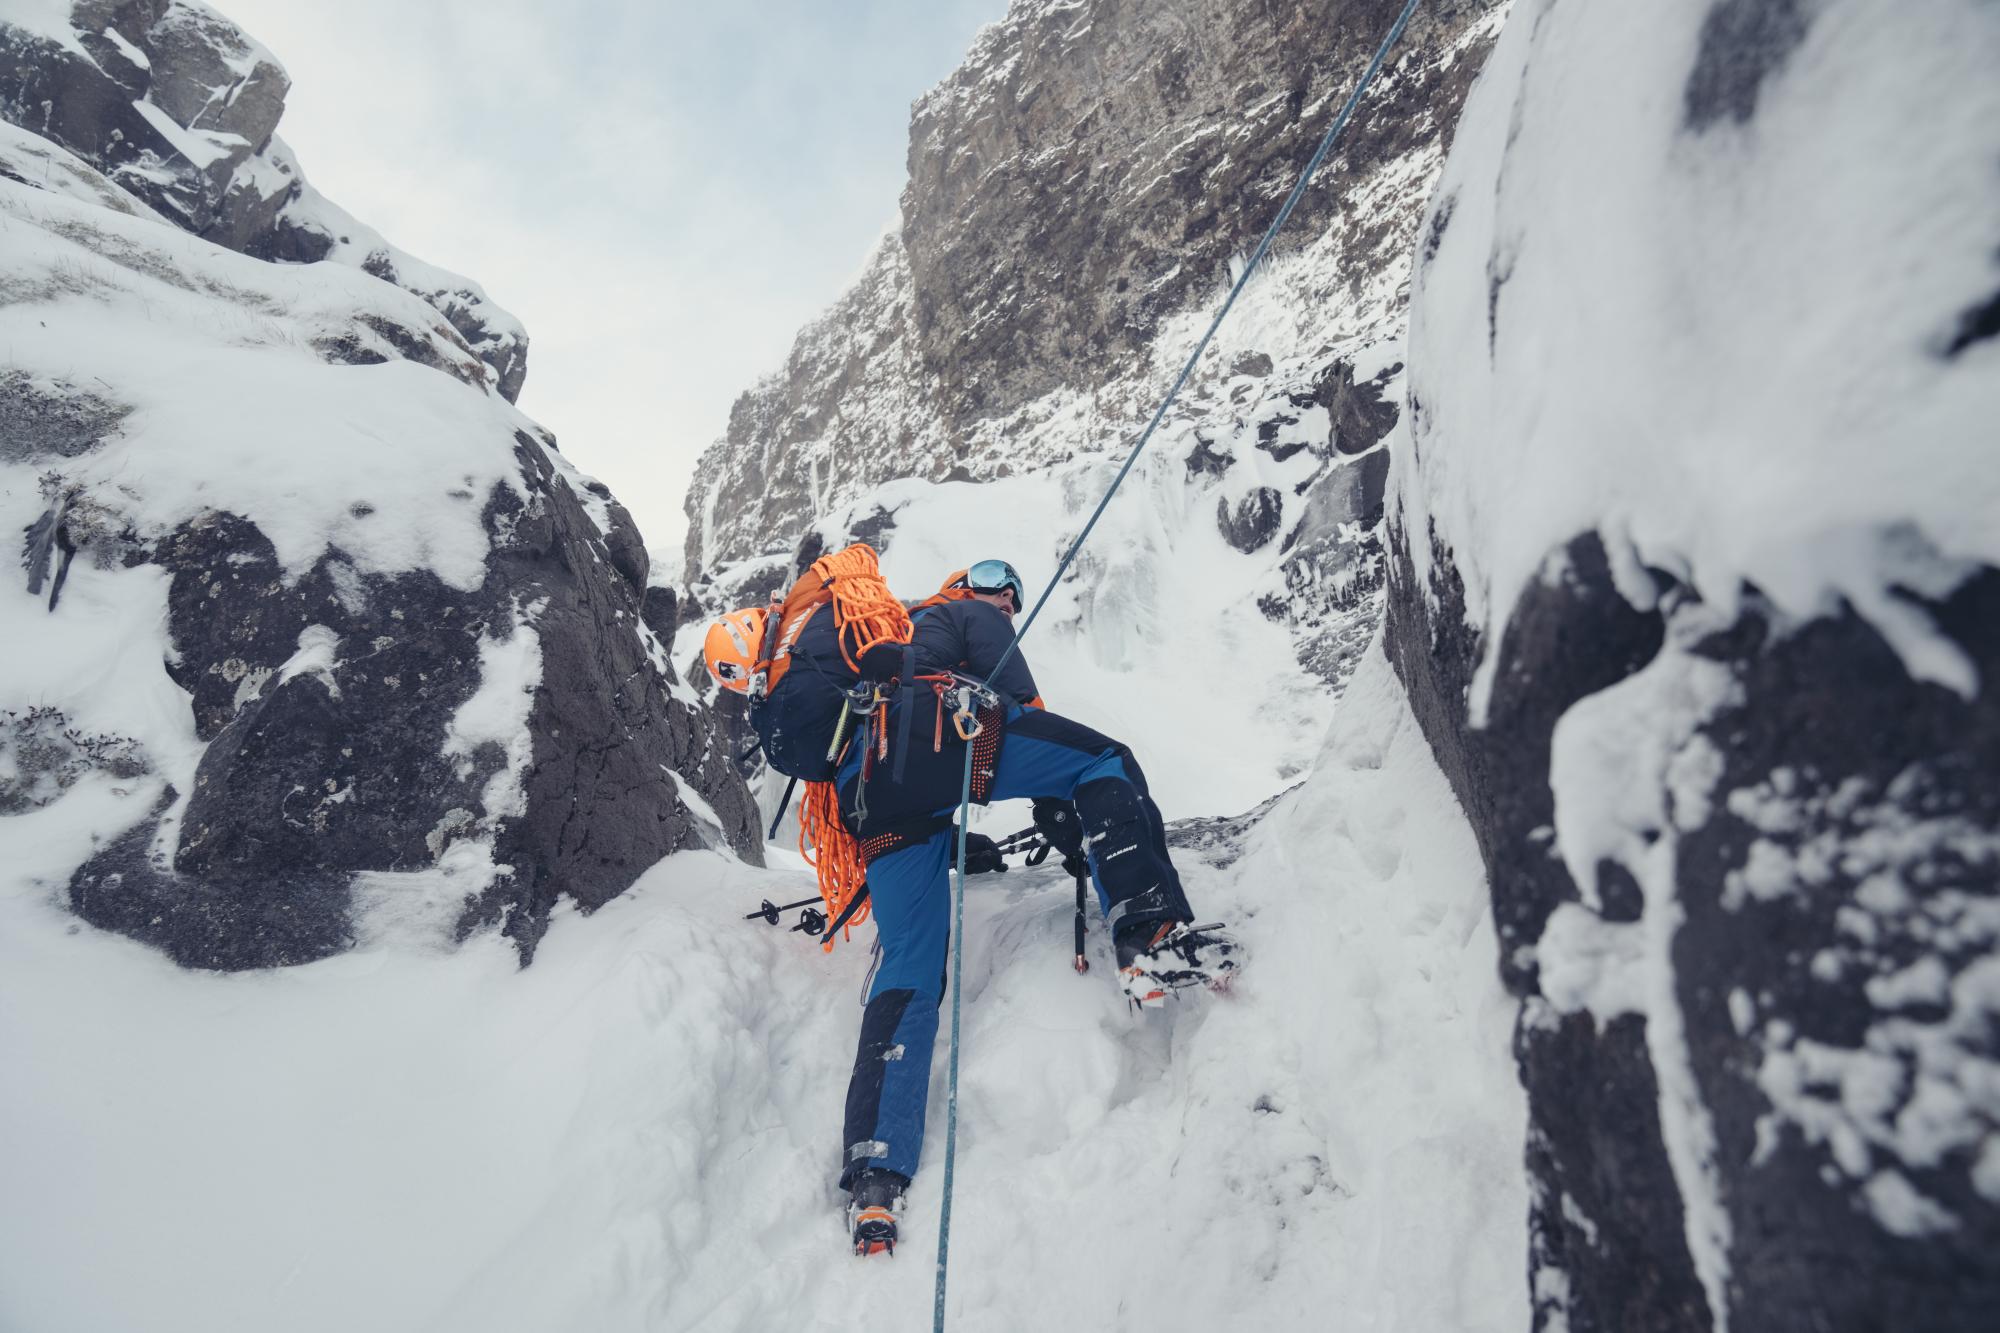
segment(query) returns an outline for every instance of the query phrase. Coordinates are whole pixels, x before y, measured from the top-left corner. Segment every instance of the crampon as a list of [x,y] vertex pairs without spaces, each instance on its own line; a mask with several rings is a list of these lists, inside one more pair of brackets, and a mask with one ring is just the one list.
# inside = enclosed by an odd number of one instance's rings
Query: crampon
[[1239,946],[1234,937],[1224,931],[1220,923],[1200,925],[1170,922],[1161,924],[1148,936],[1118,945],[1120,988],[1135,1007],[1159,1003],[1177,991],[1197,986],[1226,992],[1239,962]]
[[854,1251],[858,1257],[884,1252],[893,1256],[898,1238],[897,1214],[901,1211],[905,1183],[900,1176],[888,1171],[870,1170],[856,1179],[848,1208],[848,1218]]

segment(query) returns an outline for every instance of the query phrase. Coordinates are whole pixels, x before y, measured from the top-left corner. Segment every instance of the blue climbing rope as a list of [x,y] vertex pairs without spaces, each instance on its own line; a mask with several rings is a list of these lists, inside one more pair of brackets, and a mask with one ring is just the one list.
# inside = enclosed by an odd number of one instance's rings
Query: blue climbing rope
[[954,1175],[960,1045],[962,926],[968,816],[974,744],[967,740],[956,841],[956,866],[951,933],[952,957],[952,994],[945,1153],[936,1273],[934,1312],[934,1333],[944,1333],[948,1254]]
[[[1408,0],[1264,235],[1246,266],[1128,455],[1091,516],[1063,556],[1056,571],[990,673],[989,680],[1012,657],[1196,367],[1200,357],[1269,252],[1272,243],[1289,218],[1419,5],[1419,0]],[[968,742],[958,821],[951,946],[952,1015],[948,1083],[946,1143],[936,1274],[933,1333],[944,1331],[949,1239],[955,1159],[959,1059],[963,897],[973,748]]]

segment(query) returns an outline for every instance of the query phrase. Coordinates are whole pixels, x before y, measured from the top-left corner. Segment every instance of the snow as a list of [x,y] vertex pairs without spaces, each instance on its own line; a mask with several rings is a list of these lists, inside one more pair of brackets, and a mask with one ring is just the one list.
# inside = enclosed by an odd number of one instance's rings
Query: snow
[[[1634,10],[1540,4],[1517,9],[1468,103],[1424,235],[1439,246],[1412,299],[1412,390],[1426,406],[1419,467],[1406,454],[1391,492],[1408,532],[1435,530],[1465,582],[1468,621],[1485,632],[1487,656],[1474,716],[1481,716],[1500,630],[1546,553],[1587,529],[1603,532],[1614,557],[1668,571],[1726,609],[1752,584],[1797,622],[1849,603],[1889,639],[1911,674],[1968,695],[1977,686],[1967,661],[1896,588],[1947,591],[1975,562],[2000,563],[2000,477],[1984,444],[2000,409],[2000,345],[1988,340],[1950,359],[1940,354],[1964,312],[2000,285],[1989,220],[2000,210],[2000,81],[2000,32],[1979,0],[1929,0],[1897,7],[1845,0],[1816,7],[1802,43],[1758,86],[1753,119],[1684,128],[1684,88],[1708,5],[1689,1]],[[1427,576],[1432,552],[1419,540],[1412,554]]]
[[5,0],[0,5],[0,22],[31,32],[90,60],[78,39],[76,31],[71,22],[71,0]]
[[[313,348],[314,341],[343,335],[380,340],[357,316],[429,332],[440,360],[482,383],[486,370],[455,340],[435,330],[439,317],[420,300],[361,273],[323,266],[310,277],[220,250],[168,227],[0,180],[0,219],[10,227],[7,283],[24,297],[0,308],[0,338],[9,343],[14,368],[39,378],[110,387],[132,409],[116,439],[61,468],[150,539],[208,511],[229,511],[252,520],[272,541],[285,572],[296,577],[336,544],[363,573],[428,569],[456,588],[480,584],[488,542],[479,511],[494,484],[516,485],[511,437],[528,419],[480,387],[398,357],[377,365],[329,365]],[[366,504],[356,507],[352,487],[324,484],[332,458],[351,475],[367,477]]]
[[1883,1171],[1870,1178],[1862,1191],[1873,1213],[1894,1234],[1909,1238],[1921,1237],[1954,1229],[1958,1224],[1952,1215],[1916,1191],[1907,1178],[1894,1171]]
[[230,155],[232,150],[249,146],[240,136],[188,129],[181,126],[161,108],[148,100],[133,101],[133,106],[173,148],[197,168],[204,171]]
[[[560,909],[531,969],[491,933],[444,953],[444,931],[462,895],[442,876],[388,920],[367,916],[357,951],[305,967],[227,976],[181,971],[142,946],[81,926],[59,907],[59,887],[110,799],[95,776],[53,806],[0,824],[0,1174],[0,1325],[41,1330],[455,1328],[920,1328],[928,1321],[944,1125],[936,1114],[896,1261],[850,1261],[832,1178],[866,950],[821,954],[796,935],[740,919],[761,900],[806,897],[810,875],[792,855],[758,871],[712,852],[679,854],[591,917]],[[1346,1327],[1495,1330],[1523,1327],[1526,1196],[1519,1156],[1526,1117],[1507,1046],[1515,1007],[1500,989],[1478,852],[1380,654],[1363,666],[1311,780],[1248,836],[1240,858],[1179,854],[1196,905],[1238,922],[1254,961],[1233,992],[1133,1018],[1114,991],[1102,931],[1092,923],[1090,975],[1069,971],[1070,881],[1049,869],[975,878],[968,893],[965,1046],[951,1274],[952,1328],[1321,1329],[1333,1309]],[[409,885],[395,883],[362,891],[387,910]]]
[[152,208],[106,178],[91,166],[50,141],[0,120],[0,167],[52,193],[128,214],[164,222]]
[[540,612],[540,603],[516,610],[515,626],[507,637],[482,636],[479,646],[481,676],[478,688],[453,715],[447,724],[443,753],[459,760],[460,777],[469,776],[478,753],[487,746],[500,747],[505,763],[488,781],[480,799],[488,821],[527,813],[523,783],[533,759],[533,737],[527,729],[536,691],[542,683],[542,654],[540,636],[531,626]]
[[1647,1005],[1647,959],[1644,927],[1638,923],[1610,923],[1578,904],[1564,903],[1552,913],[1535,948],[1541,993],[1560,1012],[1590,1011],[1600,1026],[1624,1014],[1645,1014]]
[[108,39],[115,48],[138,68],[142,70],[151,70],[151,58],[142,50],[133,44],[114,26],[107,26],[103,31],[104,37]]

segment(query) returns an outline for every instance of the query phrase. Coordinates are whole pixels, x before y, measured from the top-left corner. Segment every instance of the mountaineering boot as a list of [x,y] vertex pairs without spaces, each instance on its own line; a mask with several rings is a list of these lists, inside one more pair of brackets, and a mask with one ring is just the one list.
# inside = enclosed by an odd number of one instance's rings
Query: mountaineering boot
[[1172,921],[1136,922],[1115,941],[1121,988],[1135,1007],[1162,1000],[1171,992],[1198,985],[1222,989],[1237,966],[1238,943],[1217,924],[1197,925]]
[[855,1179],[848,1208],[848,1216],[855,1254],[862,1257],[883,1251],[893,1255],[898,1235],[896,1216],[902,1209],[907,1179],[898,1173],[880,1168],[863,1170]]

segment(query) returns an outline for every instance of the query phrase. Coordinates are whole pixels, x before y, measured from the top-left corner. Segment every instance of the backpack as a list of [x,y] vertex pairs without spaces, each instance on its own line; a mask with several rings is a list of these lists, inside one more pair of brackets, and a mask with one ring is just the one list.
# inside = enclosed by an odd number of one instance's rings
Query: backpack
[[882,643],[909,641],[910,616],[881,577],[876,551],[864,544],[856,544],[815,561],[797,581],[766,625],[766,645],[757,669],[763,685],[750,701],[750,720],[772,769],[804,782],[832,782],[837,770],[841,737],[836,737],[847,709],[848,693],[859,684],[861,656]]
[[869,916],[862,849],[841,818],[834,780],[844,747],[862,727],[850,725],[848,691],[859,685],[863,654],[884,643],[908,643],[912,630],[909,613],[883,580],[874,548],[858,543],[814,561],[767,620],[750,705],[750,720],[772,769],[805,784],[799,806],[801,854],[814,866],[830,922],[821,948],[831,951],[836,928],[844,939]]

